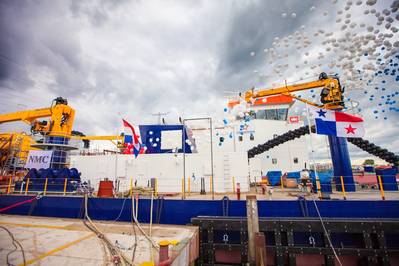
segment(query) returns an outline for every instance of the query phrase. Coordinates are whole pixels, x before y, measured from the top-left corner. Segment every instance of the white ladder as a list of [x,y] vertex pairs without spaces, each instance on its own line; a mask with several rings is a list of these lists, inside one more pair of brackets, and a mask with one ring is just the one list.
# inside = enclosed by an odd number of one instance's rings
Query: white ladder
[[224,190],[227,192],[229,192],[233,190],[232,185],[230,169],[230,158],[228,154],[224,154],[226,155],[223,155],[223,174],[224,172],[223,178],[223,182]]

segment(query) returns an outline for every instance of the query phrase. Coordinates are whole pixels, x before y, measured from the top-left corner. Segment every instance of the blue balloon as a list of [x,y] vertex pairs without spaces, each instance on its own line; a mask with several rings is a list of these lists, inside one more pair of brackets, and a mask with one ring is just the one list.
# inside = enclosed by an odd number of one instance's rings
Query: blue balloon
[[227,112],[228,109],[226,108],[224,108],[224,112]]

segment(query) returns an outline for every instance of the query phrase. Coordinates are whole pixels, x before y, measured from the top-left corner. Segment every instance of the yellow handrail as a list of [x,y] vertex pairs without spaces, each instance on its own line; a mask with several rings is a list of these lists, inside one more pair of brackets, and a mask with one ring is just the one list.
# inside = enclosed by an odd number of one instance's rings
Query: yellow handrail
[[43,195],[46,195],[47,188],[48,182],[48,178],[47,179],[46,177],[45,182],[44,188]]
[[344,200],[346,200],[346,195],[345,186],[343,178],[343,176],[340,176],[341,184],[342,191]]
[[7,194],[10,194],[11,190],[12,177],[10,176],[7,190]]
[[382,176],[378,175],[378,179],[380,187],[380,191],[382,200],[385,200],[385,195],[383,186],[382,182],[381,177]]
[[25,193],[25,195],[28,193],[29,185],[30,178],[28,178],[26,182]]
[[66,193],[67,183],[67,178],[65,178],[64,185],[63,194],[65,197]]

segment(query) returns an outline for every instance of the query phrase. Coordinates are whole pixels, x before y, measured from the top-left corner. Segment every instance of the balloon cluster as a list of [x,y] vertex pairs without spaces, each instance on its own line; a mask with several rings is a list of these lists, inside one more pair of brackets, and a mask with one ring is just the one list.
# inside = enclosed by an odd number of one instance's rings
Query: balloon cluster
[[[398,24],[399,18],[399,0],[391,1],[386,7],[376,6],[377,0],[351,1],[339,2],[335,0],[331,2],[333,6],[329,8],[326,2],[320,2],[319,6],[310,6],[308,13],[314,13],[319,9],[323,9],[321,19],[327,23],[334,22],[327,28],[313,25],[323,25],[323,23],[314,24],[310,26],[300,25],[296,31],[284,36],[276,36],[273,40],[271,46],[263,49],[266,62],[264,71],[258,69],[254,71],[261,79],[268,78],[272,79],[289,77],[293,73],[298,73],[298,79],[313,78],[310,73],[326,72],[330,74],[339,74],[341,82],[346,88],[347,101],[366,99],[376,108],[367,107],[367,111],[371,110],[376,119],[381,118],[388,119],[388,113],[399,112],[399,106],[396,98],[398,94],[399,80],[399,40],[398,36],[399,28]],[[281,13],[281,20],[292,20],[296,19],[297,14],[291,11]],[[301,58],[291,65],[287,63],[287,58],[293,54]],[[312,99],[318,97],[314,91],[306,92]],[[250,55],[254,57],[257,53],[251,51]],[[362,111],[359,107],[358,111]]]
[[[247,132],[251,119],[252,119],[250,111],[248,109],[248,104],[241,99],[239,103],[231,108],[226,107],[223,109],[225,116],[222,121],[224,127],[230,129],[227,134],[223,135],[220,133],[216,133],[216,138],[217,136],[219,141],[218,146],[222,146],[226,138],[233,139],[235,133],[234,131],[237,127],[239,136],[243,136]],[[253,131],[249,137],[254,138]]]

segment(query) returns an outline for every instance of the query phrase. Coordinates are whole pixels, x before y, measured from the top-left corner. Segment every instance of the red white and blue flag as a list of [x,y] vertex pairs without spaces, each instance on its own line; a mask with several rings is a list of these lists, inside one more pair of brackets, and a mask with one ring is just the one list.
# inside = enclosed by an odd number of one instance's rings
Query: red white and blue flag
[[339,137],[352,138],[360,138],[364,136],[365,131],[363,125],[364,122],[363,118],[342,112],[338,111],[321,109],[319,108],[310,108],[313,114],[315,119],[316,130],[317,134],[330,135]]
[[125,130],[124,131],[125,133],[124,138],[124,142],[126,146],[126,150],[122,153],[127,154],[134,154],[137,159],[138,154],[143,153],[142,150],[144,150],[142,144],[140,143],[139,136],[136,132],[135,128],[129,123],[126,120],[122,119]]

